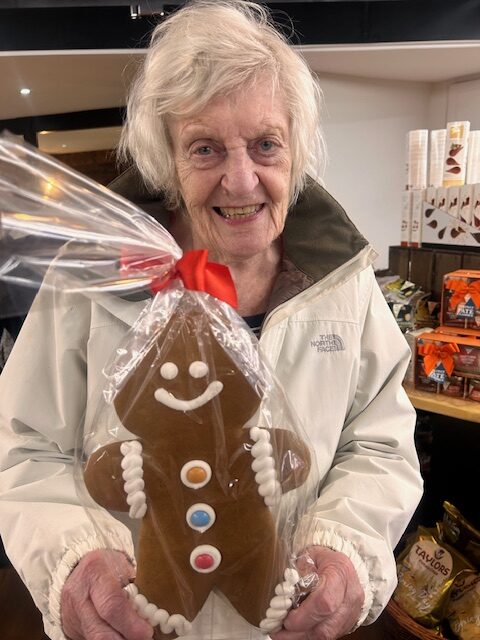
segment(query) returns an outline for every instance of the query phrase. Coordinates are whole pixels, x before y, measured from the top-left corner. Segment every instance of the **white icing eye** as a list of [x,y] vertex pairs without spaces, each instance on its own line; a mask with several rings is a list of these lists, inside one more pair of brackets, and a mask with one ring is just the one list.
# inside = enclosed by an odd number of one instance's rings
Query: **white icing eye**
[[206,376],[208,372],[208,368],[207,364],[201,361],[196,361],[191,363],[189,370],[190,375],[194,378],[200,378]]
[[174,363],[170,362],[165,362],[160,369],[160,374],[164,379],[168,380],[172,380],[177,376],[178,372],[178,367]]

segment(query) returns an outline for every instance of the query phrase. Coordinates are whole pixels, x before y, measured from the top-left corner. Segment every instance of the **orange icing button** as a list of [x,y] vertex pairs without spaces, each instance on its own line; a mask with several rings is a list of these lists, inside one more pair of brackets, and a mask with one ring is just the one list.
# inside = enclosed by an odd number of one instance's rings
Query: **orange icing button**
[[205,469],[198,467],[192,467],[186,472],[186,477],[189,482],[193,484],[198,484],[204,482],[207,476]]

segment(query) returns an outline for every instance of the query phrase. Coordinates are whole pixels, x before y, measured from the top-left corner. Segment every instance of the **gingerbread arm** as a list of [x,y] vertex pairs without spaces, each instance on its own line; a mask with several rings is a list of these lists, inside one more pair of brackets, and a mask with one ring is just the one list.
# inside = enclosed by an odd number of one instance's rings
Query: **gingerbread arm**
[[273,455],[277,472],[277,477],[282,489],[283,494],[302,485],[306,480],[310,470],[311,462],[310,452],[306,444],[297,435],[290,431],[283,429],[270,429],[269,431],[271,444],[273,449]]
[[101,506],[111,510],[122,511],[129,511],[130,517],[135,518],[142,518],[146,511],[141,451],[142,447],[138,441],[112,443],[97,450],[88,458],[84,470],[84,478],[85,484],[92,498]]

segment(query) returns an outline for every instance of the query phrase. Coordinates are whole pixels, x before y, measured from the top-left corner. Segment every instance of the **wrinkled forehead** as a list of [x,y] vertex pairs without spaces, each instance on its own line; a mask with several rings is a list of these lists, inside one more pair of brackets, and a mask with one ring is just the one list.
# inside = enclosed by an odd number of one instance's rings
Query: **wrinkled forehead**
[[285,92],[278,84],[276,77],[269,73],[262,73],[254,76],[243,83],[232,88],[222,87],[211,95],[201,90],[185,99],[180,97],[176,105],[166,117],[168,127],[180,121],[193,123],[207,119],[209,114],[216,113],[228,107],[235,108],[247,98],[254,105],[258,103],[258,97],[261,96],[262,108],[266,113],[270,113],[272,117],[280,111],[287,110],[287,98]]

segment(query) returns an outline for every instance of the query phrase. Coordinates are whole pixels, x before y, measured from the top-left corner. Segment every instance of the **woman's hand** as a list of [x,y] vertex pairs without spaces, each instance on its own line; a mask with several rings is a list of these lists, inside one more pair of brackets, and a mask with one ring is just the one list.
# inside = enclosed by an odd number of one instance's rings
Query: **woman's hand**
[[118,551],[97,550],[88,553],[83,557],[65,582],[61,595],[61,614],[63,630],[66,636],[72,640],[146,640],[153,637],[153,629],[135,610],[128,595],[123,588],[134,576],[135,570],[124,554]]
[[313,546],[308,549],[309,562],[302,559],[299,563],[299,571],[303,576],[308,568],[310,573],[314,571],[318,576],[318,582],[312,591],[297,609],[291,610],[285,620],[283,629],[272,635],[272,640],[334,640],[348,634],[358,621],[364,600],[364,593],[353,565],[349,558],[343,553],[319,546]]

